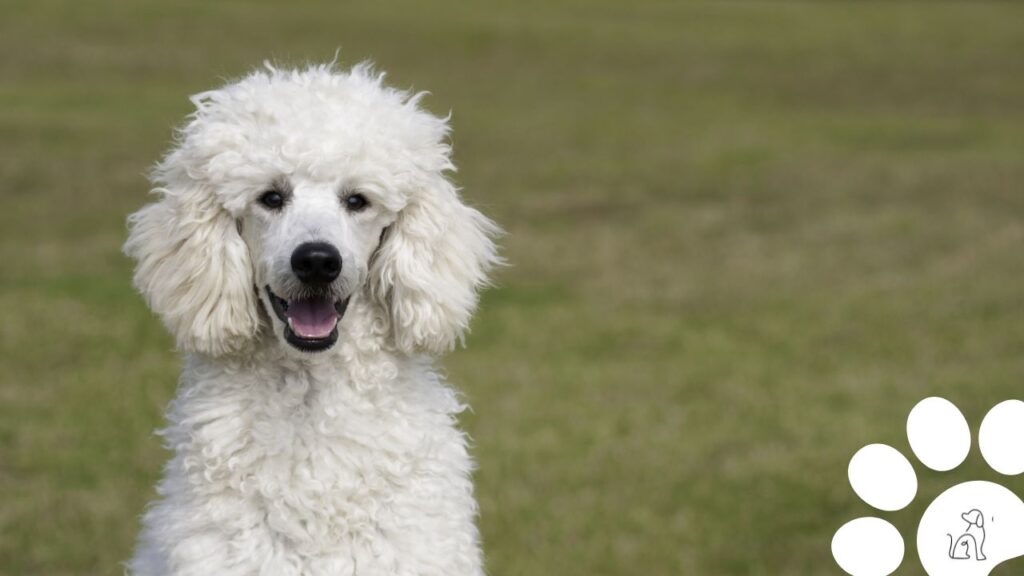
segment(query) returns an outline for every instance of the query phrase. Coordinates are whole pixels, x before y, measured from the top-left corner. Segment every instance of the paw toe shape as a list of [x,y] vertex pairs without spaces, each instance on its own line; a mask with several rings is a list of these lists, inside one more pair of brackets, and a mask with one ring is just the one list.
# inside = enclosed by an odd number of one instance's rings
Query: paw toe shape
[[895,527],[887,521],[873,517],[862,517],[851,521],[842,526],[834,535],[831,546],[833,555],[838,565],[846,572],[854,576],[886,576],[894,572],[901,565],[904,555],[904,541]]
[[1004,475],[1016,475],[1024,473],[1024,416],[1024,402],[1017,400],[1007,400],[992,408],[983,420],[979,433],[979,443],[982,455],[991,468]]

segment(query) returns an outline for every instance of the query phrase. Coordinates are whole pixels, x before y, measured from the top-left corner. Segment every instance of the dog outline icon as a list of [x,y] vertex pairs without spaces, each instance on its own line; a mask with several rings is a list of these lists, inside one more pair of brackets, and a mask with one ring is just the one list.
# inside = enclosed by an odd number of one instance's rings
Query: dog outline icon
[[966,530],[954,540],[953,535],[948,532],[949,544],[948,558],[959,560],[974,558],[978,561],[983,561],[987,559],[983,551],[985,538],[984,517],[983,513],[976,508],[960,515],[967,524]]

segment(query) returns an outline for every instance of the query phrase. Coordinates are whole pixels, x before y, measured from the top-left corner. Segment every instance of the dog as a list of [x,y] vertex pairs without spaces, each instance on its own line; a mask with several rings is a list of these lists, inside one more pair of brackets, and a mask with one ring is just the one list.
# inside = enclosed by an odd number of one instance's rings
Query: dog
[[985,538],[984,517],[980,510],[974,509],[960,515],[967,524],[966,530],[954,541],[953,534],[947,533],[949,541],[949,550],[948,555],[950,559],[968,559],[973,558],[979,561],[988,560],[983,551]]
[[173,336],[185,362],[162,436],[172,454],[148,509],[128,571],[136,576],[349,575],[479,576],[483,574],[467,440],[455,421],[465,404],[434,366],[435,358],[461,343],[491,269],[502,261],[494,243],[501,231],[492,221],[463,201],[448,176],[453,169],[448,121],[421,108],[422,95],[388,87],[368,63],[343,71],[333,64],[288,70],[268,65],[231,84],[191,97],[196,109],[179,131],[175,146],[152,171],[155,201],[130,216],[125,252],[135,261],[134,284]]

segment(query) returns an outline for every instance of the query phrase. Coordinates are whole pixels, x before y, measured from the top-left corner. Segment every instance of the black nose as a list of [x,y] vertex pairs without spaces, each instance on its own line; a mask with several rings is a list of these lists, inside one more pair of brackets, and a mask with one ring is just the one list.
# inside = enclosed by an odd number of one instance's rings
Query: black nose
[[337,278],[342,268],[342,259],[336,248],[329,244],[320,242],[302,244],[296,248],[291,257],[290,261],[293,272],[303,282],[309,284],[328,284]]

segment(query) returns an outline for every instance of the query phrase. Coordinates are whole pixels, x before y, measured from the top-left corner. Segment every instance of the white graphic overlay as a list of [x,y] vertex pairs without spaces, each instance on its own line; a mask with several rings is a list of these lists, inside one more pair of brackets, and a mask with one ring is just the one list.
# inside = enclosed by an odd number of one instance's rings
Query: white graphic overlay
[[915,497],[917,489],[917,478],[909,461],[896,449],[884,444],[873,444],[861,448],[850,461],[848,472],[850,483],[856,494],[865,502],[874,507],[884,511],[895,511],[906,507]]
[[[1005,487],[986,481],[970,481],[953,486],[934,499],[923,514],[918,527],[917,546],[921,564],[929,576],[986,576],[1000,563],[1024,555],[1024,502]],[[925,466],[938,471],[948,471],[962,463],[970,450],[971,438],[967,422],[955,405],[942,398],[928,398],[919,403],[910,413],[907,423],[908,440],[915,455]],[[905,508],[916,496],[917,478],[909,461],[898,451],[887,445],[873,444],[860,449],[851,460],[849,470],[850,485],[862,500],[880,510],[893,511]],[[832,541],[833,556],[841,569],[854,576],[885,576],[894,572],[901,564],[904,554],[904,540],[895,527],[881,518],[865,517],[848,522],[837,531]],[[1024,473],[1024,401],[1010,400],[995,406],[984,419],[979,434],[979,444],[983,457],[994,470],[1005,475]]]
[[922,517],[918,530],[917,543],[922,564],[929,576],[985,576],[1001,562],[1024,555],[1024,503],[1014,494],[1004,487],[987,481],[972,481],[957,485],[947,490],[931,503]]
[[[840,567],[849,574],[856,576],[887,575],[895,571],[900,565],[904,556],[904,542],[896,528],[884,520],[872,517],[863,517],[851,521],[841,527],[836,533],[832,541],[832,549],[833,555]],[[861,551],[870,551],[867,555]]]
[[932,397],[921,401],[912,409],[907,422],[907,433],[909,442],[914,453],[921,462],[930,469],[942,472],[951,470],[961,464],[967,457],[971,444],[971,437],[967,421],[957,407],[944,398]]
[[1007,400],[992,408],[983,420],[979,433],[979,442],[982,455],[991,468],[1004,475],[1018,475],[1024,472],[1024,415],[1024,402],[1017,400]]

